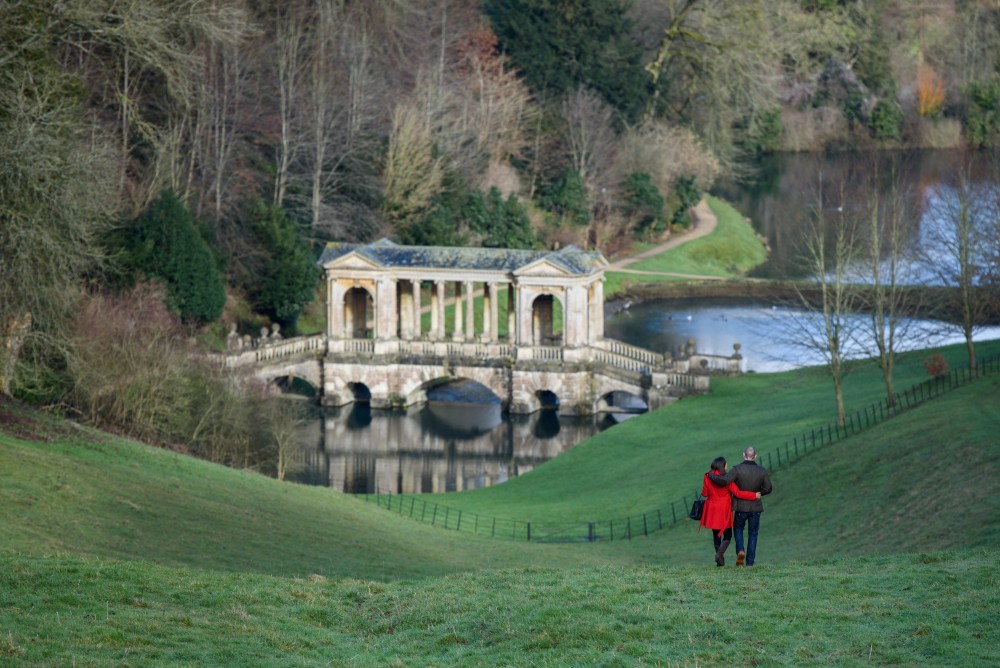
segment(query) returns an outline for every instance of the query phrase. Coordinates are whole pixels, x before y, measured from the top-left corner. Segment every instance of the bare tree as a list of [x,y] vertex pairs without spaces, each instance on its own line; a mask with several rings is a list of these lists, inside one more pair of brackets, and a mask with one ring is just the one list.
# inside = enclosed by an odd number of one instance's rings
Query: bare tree
[[955,299],[939,306],[945,319],[956,322],[965,340],[970,369],[977,369],[974,336],[984,325],[990,310],[989,292],[987,283],[989,270],[989,230],[991,223],[991,189],[996,186],[975,182],[972,157],[967,155],[961,157],[956,167],[931,196],[930,214],[935,217],[935,224],[929,226],[922,243],[924,265],[938,284],[952,289]]
[[572,168],[576,171],[587,188],[588,194],[592,197],[603,187],[610,187],[616,180],[610,173],[615,161],[618,139],[612,127],[613,111],[595,92],[580,88],[566,98],[562,105],[563,116],[566,121],[566,136]]
[[278,206],[283,206],[291,176],[291,168],[301,148],[302,132],[299,111],[306,84],[308,61],[304,49],[307,33],[306,23],[308,15],[297,2],[277,14],[274,41],[274,60],[277,71],[278,125],[278,140],[275,156],[275,169],[273,203]]
[[441,159],[435,155],[433,136],[426,124],[426,118],[419,107],[405,101],[396,106],[393,121],[393,126],[382,172],[385,201],[382,215],[395,226],[406,227],[417,222],[418,216],[428,208],[434,196],[442,191],[443,173]]
[[906,222],[912,218],[907,214],[908,196],[898,169],[891,164],[885,174],[877,156],[871,153],[863,163],[862,182],[857,190],[867,194],[856,213],[858,217],[859,239],[856,270],[858,282],[866,286],[861,293],[863,300],[861,305],[867,315],[862,342],[865,348],[872,348],[883,375],[888,405],[895,405],[895,395],[893,378],[896,356],[902,341],[913,346],[917,333],[912,316],[919,310],[918,296],[923,292],[917,289],[920,280],[911,243],[913,230]]
[[855,221],[844,213],[844,191],[842,187],[832,203],[821,193],[809,221],[809,228],[804,238],[803,261],[811,280],[797,285],[797,305],[805,311],[803,315],[787,321],[787,326],[782,336],[782,343],[818,354],[822,357],[833,382],[838,424],[844,426],[846,414],[842,381],[850,369],[850,356],[858,353],[859,319],[855,316],[861,305],[857,288],[850,280],[851,267],[857,256],[857,233]]
[[[81,279],[99,265],[104,257],[98,240],[115,211],[114,181],[106,176],[114,173],[112,140],[84,113],[69,93],[76,81],[31,57],[9,60],[0,73],[0,211],[0,393],[9,395],[19,363],[26,350],[40,351],[39,358],[62,353],[69,345],[67,324],[80,293]],[[39,377],[25,372],[20,379],[29,385]]]

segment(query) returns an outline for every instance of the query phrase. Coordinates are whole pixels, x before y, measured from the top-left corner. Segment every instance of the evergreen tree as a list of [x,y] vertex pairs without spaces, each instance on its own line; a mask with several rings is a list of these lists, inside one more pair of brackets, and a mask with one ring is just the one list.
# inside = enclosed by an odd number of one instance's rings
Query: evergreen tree
[[249,288],[249,295],[258,310],[288,329],[293,330],[302,311],[313,298],[320,272],[313,256],[299,232],[295,222],[279,207],[258,203],[252,215],[251,226],[259,244],[262,256],[254,283]]
[[626,14],[626,4],[620,0],[485,0],[484,9],[503,48],[534,90],[560,96],[583,86],[594,89],[629,121],[637,121],[651,92],[650,80],[643,69],[641,45],[631,36],[631,23]]
[[481,235],[481,246],[489,248],[511,248],[528,249],[533,247],[536,241],[527,212],[515,195],[511,194],[505,201],[497,188],[493,187],[486,196],[477,191],[470,195],[463,210],[462,215],[471,229]]
[[192,215],[172,191],[167,190],[126,230],[124,243],[126,252],[125,263],[132,271],[163,280],[167,286],[169,303],[185,321],[205,322],[217,319],[222,313],[226,298],[224,285],[213,251],[195,228]]

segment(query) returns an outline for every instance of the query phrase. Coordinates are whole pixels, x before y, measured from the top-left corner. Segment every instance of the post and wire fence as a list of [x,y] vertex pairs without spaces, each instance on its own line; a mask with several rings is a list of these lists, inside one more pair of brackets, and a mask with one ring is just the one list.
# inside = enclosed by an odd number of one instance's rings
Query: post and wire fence
[[[699,488],[660,507],[640,513],[611,519],[582,521],[568,524],[559,524],[495,517],[455,508],[421,496],[378,492],[364,495],[365,500],[416,521],[445,529],[504,539],[540,542],[584,542],[626,540],[650,534],[687,519],[691,504],[700,494]],[[916,384],[894,395],[892,401],[886,398],[846,416],[843,424],[835,422],[796,435],[770,451],[758,450],[758,462],[771,471],[781,468],[820,448],[859,433],[983,376],[1000,371],[1000,355],[979,361],[976,369],[960,368]]]

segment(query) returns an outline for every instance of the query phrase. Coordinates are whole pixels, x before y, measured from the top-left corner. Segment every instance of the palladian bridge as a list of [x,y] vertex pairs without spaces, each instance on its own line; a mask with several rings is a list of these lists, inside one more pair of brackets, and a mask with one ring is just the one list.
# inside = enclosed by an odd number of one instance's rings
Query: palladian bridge
[[274,336],[243,345],[234,335],[226,366],[249,369],[257,378],[282,384],[296,377],[312,385],[324,405],[339,406],[366,400],[374,407],[405,407],[425,401],[427,389],[460,379],[472,380],[490,389],[512,413],[529,413],[545,408],[581,415],[640,407],[655,409],[685,394],[708,392],[711,373],[738,373],[741,358],[699,355],[692,347],[661,354],[603,337],[605,258],[572,246],[552,251],[402,246],[385,239],[369,244],[330,243],[318,259],[326,278],[326,333],[284,340]]

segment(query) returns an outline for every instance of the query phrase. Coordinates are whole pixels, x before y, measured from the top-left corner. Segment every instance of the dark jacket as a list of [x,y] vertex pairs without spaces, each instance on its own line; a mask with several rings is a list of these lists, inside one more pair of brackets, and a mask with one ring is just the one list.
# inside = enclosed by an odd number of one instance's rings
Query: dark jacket
[[[711,475],[706,476],[713,484],[723,487],[734,481],[739,489],[748,492],[761,492],[762,496],[770,494],[773,488],[766,469],[755,462],[745,460],[728,471],[725,476]],[[762,500],[745,500],[736,498],[736,512],[763,512],[763,506]]]

